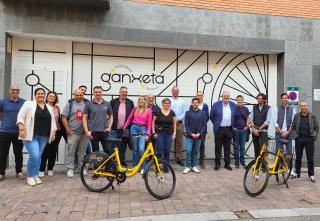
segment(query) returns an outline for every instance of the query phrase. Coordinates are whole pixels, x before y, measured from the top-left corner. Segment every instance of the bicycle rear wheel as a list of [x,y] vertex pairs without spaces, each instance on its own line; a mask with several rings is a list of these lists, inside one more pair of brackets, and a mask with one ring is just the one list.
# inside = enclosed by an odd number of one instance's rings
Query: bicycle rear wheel
[[[106,190],[110,187],[111,187],[114,180],[114,177],[109,177],[98,175],[94,173],[94,165],[88,162],[83,162],[83,163],[80,170],[80,177],[83,184],[87,189],[93,192],[101,192]],[[116,170],[116,166],[115,169],[112,161],[111,163],[112,165],[107,166],[111,168]]]
[[248,165],[246,171],[244,175],[243,182],[245,192],[249,195],[253,197],[260,195],[265,189],[268,183],[269,177],[269,173],[268,168],[266,162],[260,159],[257,163],[257,165],[255,160],[251,161]]
[[154,159],[148,163],[148,164],[145,170],[144,177],[145,184],[148,191],[152,196],[160,200],[165,199],[171,196],[175,188],[176,184],[176,178],[175,173],[172,167],[165,161],[158,159],[159,166],[162,173],[162,175],[160,175],[158,170],[157,169],[156,164]]

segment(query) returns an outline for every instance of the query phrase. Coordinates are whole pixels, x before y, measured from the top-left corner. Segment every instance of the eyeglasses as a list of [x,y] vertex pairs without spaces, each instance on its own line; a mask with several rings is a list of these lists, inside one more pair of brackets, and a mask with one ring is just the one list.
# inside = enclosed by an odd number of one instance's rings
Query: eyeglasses
[[20,89],[9,89],[12,91],[20,91]]

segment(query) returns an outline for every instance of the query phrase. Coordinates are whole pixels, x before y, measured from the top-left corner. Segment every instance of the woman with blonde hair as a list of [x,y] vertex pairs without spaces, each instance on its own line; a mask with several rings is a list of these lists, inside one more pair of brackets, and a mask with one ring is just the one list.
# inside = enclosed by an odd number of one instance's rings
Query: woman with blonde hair
[[[138,98],[138,102],[137,107],[136,107],[132,110],[125,124],[125,125],[124,129],[128,128],[131,124],[130,131],[130,136],[132,141],[133,151],[133,166],[136,166],[138,163],[145,150],[145,143],[146,141],[149,137],[151,133],[152,125],[152,111],[151,109],[146,107],[146,100],[145,96],[141,96]],[[144,162],[141,168],[141,174],[143,174],[145,166],[145,162]]]

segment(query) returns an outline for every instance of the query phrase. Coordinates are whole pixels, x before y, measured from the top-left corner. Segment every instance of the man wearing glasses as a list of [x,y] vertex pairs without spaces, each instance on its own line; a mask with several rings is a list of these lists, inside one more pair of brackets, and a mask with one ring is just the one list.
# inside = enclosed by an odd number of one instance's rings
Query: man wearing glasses
[[16,124],[17,120],[17,116],[20,109],[25,101],[19,97],[20,90],[18,85],[11,85],[9,89],[9,98],[4,99],[0,101],[0,118],[1,122],[0,131],[0,183],[5,177],[5,172],[7,159],[11,143],[12,143],[13,147],[13,151],[15,156],[15,163],[16,177],[22,179],[25,177],[22,175],[23,157],[22,152],[23,146],[22,142],[18,138],[19,130]]

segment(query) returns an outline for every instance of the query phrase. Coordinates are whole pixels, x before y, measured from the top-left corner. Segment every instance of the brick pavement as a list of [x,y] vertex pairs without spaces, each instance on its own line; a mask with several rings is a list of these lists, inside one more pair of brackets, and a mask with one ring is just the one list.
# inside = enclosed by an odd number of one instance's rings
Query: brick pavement
[[[263,194],[255,198],[246,195],[243,189],[242,181],[244,169],[235,169],[231,172],[223,168],[214,172],[212,164],[198,174],[193,173],[186,175],[182,175],[182,168],[175,165],[177,180],[176,190],[170,199],[160,201],[152,197],[147,191],[140,175],[130,178],[120,186],[115,186],[115,190],[110,190],[100,193],[88,192],[82,185],[78,174],[73,178],[67,178],[62,166],[56,166],[55,176],[42,178],[44,184],[34,187],[27,186],[25,180],[19,180],[14,177],[13,169],[9,168],[9,173],[4,181],[0,182],[0,220],[49,220],[88,220],[113,218],[175,214],[198,213],[206,213],[224,211],[297,208],[309,208],[320,207],[320,183],[312,184],[308,181],[306,173],[302,173],[302,178],[295,180],[290,180],[288,190],[284,185],[280,186],[276,183],[274,177],[270,178],[268,187]],[[316,169],[316,173],[320,174],[320,169]]]

